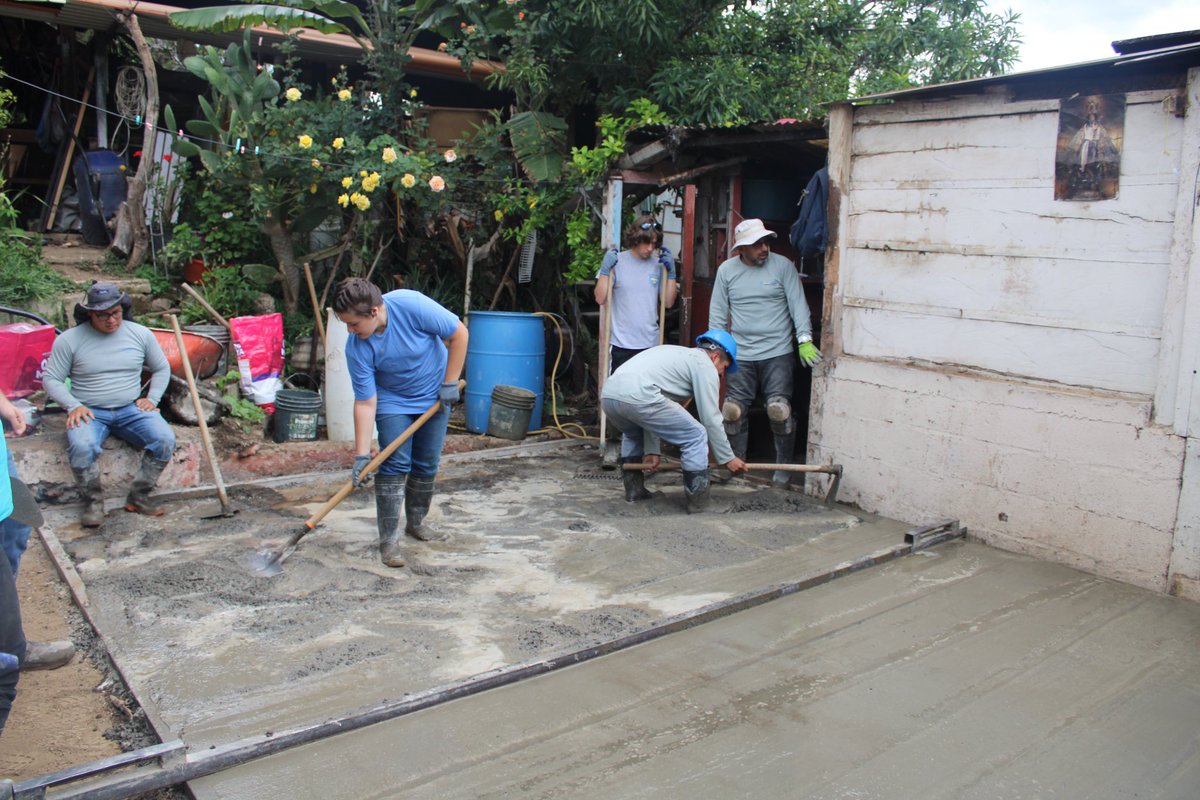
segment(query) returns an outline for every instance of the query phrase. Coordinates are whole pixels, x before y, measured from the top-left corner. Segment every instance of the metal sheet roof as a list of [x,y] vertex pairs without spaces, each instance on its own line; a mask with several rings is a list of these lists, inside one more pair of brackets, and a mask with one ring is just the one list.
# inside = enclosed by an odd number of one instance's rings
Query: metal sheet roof
[[1200,41],[1191,41],[1184,44],[1175,45],[1097,60],[989,77],[951,82],[880,93],[853,98],[843,101],[853,105],[874,103],[878,101],[921,96],[959,94],[1003,83],[1028,82],[1043,80],[1049,77],[1074,77],[1081,74],[1091,77],[1099,77],[1129,65],[1178,58],[1191,62],[1200,61]]
[[[148,37],[172,40],[181,40],[221,46],[240,40],[241,33],[213,33],[185,31],[173,26],[168,19],[169,14],[188,9],[155,3],[124,0],[0,0],[0,17],[32,19],[84,30],[110,31],[120,27],[115,18],[119,12],[134,10],[143,33]],[[414,47],[410,49],[411,61],[408,69],[415,74],[460,80],[481,80],[492,73],[504,68],[493,61],[475,61],[468,77],[457,58],[435,50]],[[300,55],[334,61],[356,59],[361,53],[360,45],[351,37],[343,34],[327,34],[301,29],[298,33]],[[285,36],[279,32],[263,25],[252,29],[260,38],[263,45],[273,49]]]

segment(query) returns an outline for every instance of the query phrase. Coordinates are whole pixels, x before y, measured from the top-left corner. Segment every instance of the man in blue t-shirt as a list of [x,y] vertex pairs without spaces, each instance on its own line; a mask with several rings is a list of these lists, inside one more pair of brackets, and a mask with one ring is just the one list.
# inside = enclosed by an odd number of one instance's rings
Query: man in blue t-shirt
[[366,482],[361,472],[370,460],[371,434],[376,426],[383,447],[397,438],[437,401],[443,406],[379,467],[375,480],[375,489],[381,560],[387,567],[405,566],[398,531],[400,508],[404,505],[407,536],[423,541],[442,540],[446,535],[423,522],[430,506],[451,404],[459,400],[458,380],[466,359],[468,332],[458,317],[423,294],[409,290],[397,290],[384,295],[371,282],[352,277],[340,282],[331,300],[334,311],[350,332],[345,351],[354,392],[355,460],[351,475],[356,487]]

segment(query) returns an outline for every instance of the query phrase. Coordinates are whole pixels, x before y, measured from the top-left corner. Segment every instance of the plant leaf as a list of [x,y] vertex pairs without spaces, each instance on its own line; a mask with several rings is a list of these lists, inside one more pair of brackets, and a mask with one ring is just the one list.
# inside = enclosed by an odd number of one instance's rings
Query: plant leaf
[[527,111],[512,116],[507,125],[515,154],[522,168],[531,179],[537,181],[553,180],[561,175],[566,145],[566,124],[561,118],[545,112]]
[[325,33],[353,33],[347,26],[323,14],[286,6],[262,4],[251,4],[242,6],[208,7],[167,14],[172,25],[185,30],[202,31],[231,32],[257,25],[264,25],[286,32],[294,28],[306,28]]

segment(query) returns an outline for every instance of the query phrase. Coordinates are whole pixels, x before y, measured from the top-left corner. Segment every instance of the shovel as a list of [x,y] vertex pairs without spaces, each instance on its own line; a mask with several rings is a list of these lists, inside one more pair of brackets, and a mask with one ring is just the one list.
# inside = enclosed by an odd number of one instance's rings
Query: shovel
[[[295,549],[299,541],[316,527],[320,521],[354,491],[355,487],[353,481],[347,481],[321,508],[304,522],[304,527],[295,532],[282,547],[274,551],[262,551],[252,554],[248,560],[249,567],[257,573],[265,577],[272,577],[282,573],[282,563]],[[433,416],[437,414],[441,404],[440,400],[434,402],[430,407],[362,469],[360,476],[364,479],[375,472],[390,455],[410,438]],[[460,394],[466,382],[459,380]]]
[[201,519],[208,519],[230,517],[237,513],[237,509],[232,508],[227,495],[226,489],[206,423],[206,416],[199,397],[187,350],[184,343],[180,326],[176,316],[168,314],[174,333],[192,402],[197,415],[199,428],[207,457],[214,479],[220,504],[218,508],[207,510],[199,515]]

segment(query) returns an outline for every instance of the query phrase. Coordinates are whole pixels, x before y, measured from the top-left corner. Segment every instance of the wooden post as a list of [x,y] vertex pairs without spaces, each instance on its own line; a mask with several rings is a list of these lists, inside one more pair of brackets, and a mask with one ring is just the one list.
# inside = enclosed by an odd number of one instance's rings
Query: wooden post
[[127,198],[117,216],[117,233],[114,237],[112,249],[117,250],[117,242],[127,242],[131,237],[133,243],[126,253],[119,253],[127,256],[126,266],[131,271],[142,264],[149,249],[150,236],[145,214],[144,197],[154,163],[153,157],[155,130],[159,107],[159,91],[155,64],[149,47],[141,31],[136,15],[130,11],[121,11],[115,17],[127,29],[134,44],[146,79],[147,100],[143,125],[142,154],[135,175],[129,180]]
[[75,144],[82,126],[83,118],[89,101],[94,74],[94,68],[89,73],[80,102],[80,107],[74,123],[73,134],[66,143],[65,155],[57,171],[57,179],[51,203],[42,226],[44,232],[50,231],[53,226],[55,218],[60,202],[62,193],[74,153]]
[[[611,328],[611,300],[614,277],[610,275],[605,301],[601,309],[598,352],[597,398],[599,410],[599,434],[602,459],[606,446],[607,422],[600,399],[610,366]],[[621,203],[623,182],[617,178],[610,178],[607,184],[603,212],[602,240],[606,249],[612,247],[620,250],[620,237]]]

